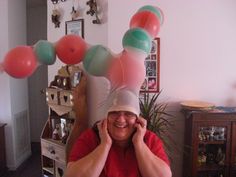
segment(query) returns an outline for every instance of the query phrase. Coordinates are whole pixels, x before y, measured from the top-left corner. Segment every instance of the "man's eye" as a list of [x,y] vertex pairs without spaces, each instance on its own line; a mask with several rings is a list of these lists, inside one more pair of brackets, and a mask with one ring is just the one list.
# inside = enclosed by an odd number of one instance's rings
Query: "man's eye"
[[126,111],[125,116],[130,117],[136,116],[132,113],[128,112],[127,112]]
[[119,113],[114,111],[114,112],[109,113],[113,116],[118,116],[119,114]]

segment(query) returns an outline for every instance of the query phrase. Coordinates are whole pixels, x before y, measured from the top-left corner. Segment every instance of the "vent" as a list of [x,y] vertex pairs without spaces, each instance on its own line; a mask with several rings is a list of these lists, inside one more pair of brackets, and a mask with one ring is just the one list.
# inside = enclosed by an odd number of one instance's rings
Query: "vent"
[[16,158],[19,158],[27,152],[29,148],[29,130],[27,114],[27,110],[25,110],[23,111],[18,113],[14,115],[14,122],[15,136],[16,154]]

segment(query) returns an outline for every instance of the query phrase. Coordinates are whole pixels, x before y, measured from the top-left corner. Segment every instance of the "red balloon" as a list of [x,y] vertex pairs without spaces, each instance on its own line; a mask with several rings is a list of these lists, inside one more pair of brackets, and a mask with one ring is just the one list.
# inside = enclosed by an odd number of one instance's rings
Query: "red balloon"
[[56,45],[56,53],[59,59],[66,64],[77,64],[82,61],[86,52],[87,46],[85,42],[80,36],[76,35],[66,35],[59,40]]
[[11,76],[17,78],[23,78],[29,76],[34,72],[37,67],[37,60],[32,48],[33,47],[25,46],[20,46],[15,48],[14,48],[7,53],[4,59],[3,64],[4,71],[8,73]]
[[133,89],[140,89],[145,77],[145,66],[143,61],[139,60],[138,60],[134,58],[126,52],[124,51],[121,55],[120,57],[113,59],[110,66],[108,70],[108,78],[111,82],[112,86],[116,87],[120,87],[125,86],[128,88]]
[[155,13],[154,13],[150,11],[138,11],[131,19],[130,24],[130,28],[136,28],[138,27],[143,29],[147,31],[152,38],[155,38],[157,35],[159,31],[160,27],[160,22],[158,18]]

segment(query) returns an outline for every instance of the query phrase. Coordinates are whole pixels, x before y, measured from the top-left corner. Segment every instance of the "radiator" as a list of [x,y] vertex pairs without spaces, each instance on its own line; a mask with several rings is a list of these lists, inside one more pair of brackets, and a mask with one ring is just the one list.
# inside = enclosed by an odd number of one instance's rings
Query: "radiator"
[[16,158],[18,159],[22,157],[22,155],[24,155],[29,150],[30,146],[30,138],[29,131],[28,114],[27,110],[25,110],[16,114],[14,114],[14,132],[15,142]]

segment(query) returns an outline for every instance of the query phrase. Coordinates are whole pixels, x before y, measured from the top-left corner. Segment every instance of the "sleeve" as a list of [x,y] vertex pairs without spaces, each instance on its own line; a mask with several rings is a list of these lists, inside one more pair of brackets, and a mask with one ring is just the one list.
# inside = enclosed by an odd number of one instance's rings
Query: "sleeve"
[[156,134],[150,131],[148,131],[145,136],[145,141],[150,150],[158,157],[168,164],[170,167],[170,162],[168,157],[163,146],[163,144],[162,140],[158,137],[157,136]]
[[92,129],[88,129],[90,130],[87,130],[81,134],[74,144],[71,151],[69,155],[68,162],[77,161],[77,160],[82,158],[87,155],[91,152],[97,147],[98,143],[98,138],[97,136]]

